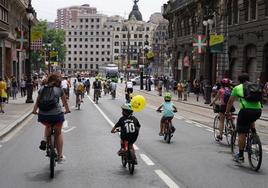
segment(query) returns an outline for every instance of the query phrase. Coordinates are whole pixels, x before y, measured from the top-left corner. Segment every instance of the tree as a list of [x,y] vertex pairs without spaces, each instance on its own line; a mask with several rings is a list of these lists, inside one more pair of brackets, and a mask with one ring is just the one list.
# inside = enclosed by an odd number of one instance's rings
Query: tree
[[[56,51],[58,54],[58,56],[53,59],[50,59],[58,62],[61,63],[65,60],[65,56],[66,48],[64,44],[65,34],[64,30],[60,29],[52,29],[48,28],[48,24],[46,20],[42,20],[39,22],[33,27],[32,32],[41,32],[42,34],[43,43],[44,45],[51,44],[50,50]],[[42,66],[41,61],[44,63],[45,62],[45,54],[44,47],[43,49],[39,51],[35,51],[32,56],[33,63],[34,62],[40,62],[40,66],[35,66],[36,70],[37,70],[41,67],[44,67],[44,64]]]

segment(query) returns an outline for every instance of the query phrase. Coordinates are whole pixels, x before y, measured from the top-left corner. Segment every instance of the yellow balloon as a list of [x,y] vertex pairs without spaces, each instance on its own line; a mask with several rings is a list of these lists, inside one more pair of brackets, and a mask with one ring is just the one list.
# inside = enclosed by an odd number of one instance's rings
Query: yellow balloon
[[131,107],[134,112],[138,112],[144,109],[145,105],[146,105],[146,101],[144,97],[140,95],[137,95],[133,97],[130,103],[131,105]]

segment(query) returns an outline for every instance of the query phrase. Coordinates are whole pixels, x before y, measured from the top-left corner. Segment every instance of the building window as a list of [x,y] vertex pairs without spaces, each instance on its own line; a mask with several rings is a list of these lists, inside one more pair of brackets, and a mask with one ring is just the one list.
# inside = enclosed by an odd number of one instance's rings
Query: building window
[[99,69],[99,65],[97,63],[96,65],[96,69]]
[[[90,64],[90,69],[93,69],[93,64]],[[92,59],[92,61],[93,61],[93,60]]]
[[268,16],[268,0],[265,0],[265,16]]
[[106,60],[103,58],[100,60],[103,62]]
[[77,69],[77,64],[74,64],[74,69]]
[[99,58],[96,58],[97,63],[99,60]]
[[114,53],[119,53],[119,49],[114,49]]
[[256,20],[257,16],[257,4],[256,0],[251,0],[250,3],[250,16],[251,14],[250,18],[253,20]]
[[71,68],[71,64],[69,62],[68,66],[69,70]]
[[98,18],[97,17],[96,22],[99,22],[101,20]]
[[71,61],[71,57],[70,58],[69,56],[68,61]]
[[77,53],[77,51],[74,51],[75,56]]
[[82,69],[82,64],[79,64],[79,69]]
[[90,58],[91,63],[93,60],[93,58]]
[[85,64],[85,69],[88,69],[88,64]]
[[232,25],[232,14],[233,16],[232,11],[232,0],[229,0],[227,5],[227,9],[228,21],[228,25]]

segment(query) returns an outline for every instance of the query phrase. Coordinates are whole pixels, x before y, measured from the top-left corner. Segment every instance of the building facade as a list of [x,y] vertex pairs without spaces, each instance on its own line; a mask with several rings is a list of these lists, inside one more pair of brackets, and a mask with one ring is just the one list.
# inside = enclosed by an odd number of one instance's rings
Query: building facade
[[[213,1],[199,0],[173,0],[164,5],[164,10],[163,14],[165,18],[169,20],[169,43],[173,52],[173,72],[177,80],[199,78],[206,78],[210,71],[213,83],[224,77],[229,77],[235,81],[240,72],[245,72],[249,73],[251,81],[255,81],[260,78],[263,83],[268,80],[267,42],[268,42],[267,34],[268,30],[268,0],[217,0]],[[211,34],[224,36],[223,51],[220,53],[210,53],[211,63],[208,68],[206,62],[208,60],[205,54],[197,54],[193,53],[193,35],[207,35],[208,29]],[[213,20],[212,25],[206,26],[203,23],[207,13],[207,4],[210,3],[211,19]]]
[[75,23],[76,23],[78,18],[78,14],[95,14],[97,13],[97,9],[94,7],[90,7],[90,5],[88,4],[83,4],[85,5],[77,6],[73,6],[67,7],[60,9],[57,10],[57,17],[55,21],[56,28],[60,29],[64,29],[68,27],[68,24]]
[[26,12],[26,8],[28,5],[28,0],[1,0],[0,3],[1,16],[0,17],[0,77],[9,76],[14,76],[18,79],[25,75],[25,63],[27,56],[28,40],[28,25],[29,21],[27,19]]

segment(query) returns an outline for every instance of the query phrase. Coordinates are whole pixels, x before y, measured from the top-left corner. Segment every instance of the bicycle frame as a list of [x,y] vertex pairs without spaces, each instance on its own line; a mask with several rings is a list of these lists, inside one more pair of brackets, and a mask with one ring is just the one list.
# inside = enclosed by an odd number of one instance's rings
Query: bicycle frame
[[50,160],[50,177],[53,178],[54,178],[54,169],[56,165],[56,158],[57,156],[55,148],[55,125],[53,124],[52,123],[50,133],[47,138],[47,155],[49,156]]
[[134,153],[133,154],[131,150],[132,149],[133,151],[134,152],[134,148],[133,148],[134,147],[130,148],[130,145],[128,141],[124,140],[123,144],[124,146],[124,151],[125,151],[122,155],[121,154],[122,164],[125,168],[128,163],[128,167],[130,174],[133,174],[135,166],[134,161],[134,156],[133,158]]

